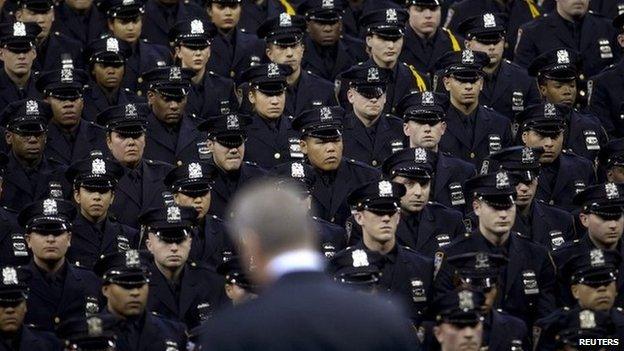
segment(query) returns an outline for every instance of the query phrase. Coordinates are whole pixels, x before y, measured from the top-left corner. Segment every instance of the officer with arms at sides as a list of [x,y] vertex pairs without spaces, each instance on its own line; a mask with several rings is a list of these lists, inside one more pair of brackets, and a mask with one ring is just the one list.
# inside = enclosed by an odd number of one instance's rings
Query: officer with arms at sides
[[441,57],[437,64],[437,68],[443,70],[443,84],[450,97],[450,105],[446,115],[447,130],[443,135],[439,143],[440,150],[451,154],[473,164],[477,168],[483,159],[488,155],[512,144],[511,121],[499,113],[483,105],[480,99],[480,93],[483,88],[485,73],[483,69],[489,62],[489,56],[482,52],[467,49],[459,52],[450,52]]
[[378,170],[357,161],[343,157],[343,141],[342,136],[344,112],[340,107],[320,107],[306,111],[298,116],[293,122],[293,128],[302,134],[300,143],[301,149],[307,163],[314,168],[316,179],[312,192],[313,202],[312,208],[319,217],[335,224],[342,225],[350,215],[350,211],[346,201],[347,195],[356,188],[368,182],[378,179],[381,175]]
[[349,205],[356,210],[353,215],[356,222],[362,229],[362,240],[351,247],[374,252],[384,255],[383,264],[380,268],[382,273],[378,288],[396,299],[409,314],[414,326],[419,326],[423,319],[423,313],[432,295],[433,266],[430,259],[408,247],[399,244],[397,237],[397,228],[401,217],[400,204],[401,197],[405,195],[405,186],[385,180],[381,180],[366,184],[354,190],[348,197]]
[[104,157],[101,151],[95,149],[89,157],[73,164],[65,173],[67,180],[71,185],[72,197],[78,208],[79,212],[72,226],[73,231],[72,244],[67,253],[67,257],[70,262],[76,265],[91,269],[99,257],[103,254],[119,251],[124,251],[138,246],[139,234],[137,230],[126,225],[119,223],[108,211],[116,195],[118,181],[124,174],[124,168],[118,163]]
[[401,119],[392,115],[383,113],[384,106],[387,98],[387,85],[392,73],[387,69],[380,68],[375,65],[357,65],[342,73],[341,77],[343,81],[348,82],[349,86],[347,97],[352,109],[344,116],[343,127],[344,156],[375,167],[380,166],[383,161],[394,152],[403,148],[403,136]]
[[33,256],[31,263],[27,266],[33,277],[29,284],[30,292],[28,302],[28,311],[26,317],[26,323],[34,325],[43,330],[54,331],[56,326],[66,319],[98,313],[100,304],[99,297],[100,282],[96,276],[89,270],[70,264],[66,256],[67,251],[71,244],[72,230],[71,224],[76,214],[76,209],[71,202],[58,199],[49,198],[44,200],[33,202],[22,210],[18,218],[20,224],[25,230],[26,241]]
[[101,292],[107,300],[106,306],[98,316],[105,318],[111,315],[120,321],[113,330],[117,336],[117,348],[121,350],[158,350],[170,348],[176,350],[183,350],[186,345],[186,329],[184,324],[163,317],[147,309],[149,291],[150,273],[148,266],[152,257],[148,252],[133,250],[122,252],[111,253],[101,257],[94,267],[94,271],[103,281]]
[[233,213],[226,211],[227,205],[236,192],[246,183],[262,177],[266,174],[265,170],[253,162],[244,161],[246,148],[247,128],[251,121],[249,116],[232,113],[211,117],[200,124],[199,129],[208,132],[207,147],[212,154],[212,162],[217,169],[213,180],[209,213],[224,219],[229,219]]
[[273,182],[255,184],[241,192],[233,202],[233,212],[238,215],[233,219],[231,235],[239,247],[245,269],[252,281],[267,289],[256,299],[216,316],[206,323],[198,339],[202,347],[233,350],[247,350],[251,348],[267,348],[275,350],[286,350],[303,347],[312,349],[327,348],[338,348],[344,350],[403,350],[414,349],[417,342],[405,317],[395,307],[373,297],[348,291],[334,284],[323,272],[323,257],[315,250],[316,240],[305,208],[299,205],[300,200],[293,189],[286,188],[276,191]]
[[572,152],[563,149],[564,136],[567,126],[565,115],[567,110],[564,106],[545,103],[530,106],[517,116],[519,126],[518,137],[524,146],[532,148],[544,148],[539,158],[541,169],[536,198],[570,211],[575,208],[572,200],[574,195],[595,182],[595,174],[591,161]]
[[124,174],[118,182],[117,192],[110,210],[120,223],[139,229],[138,217],[142,210],[148,208],[156,206],[162,202],[161,192],[165,190],[163,181],[167,173],[171,170],[172,166],[166,163],[147,159],[143,157],[146,140],[146,130],[147,121],[146,117],[150,110],[145,104],[127,104],[112,107],[104,111],[97,116],[98,123],[106,128],[106,141],[108,149],[113,158],[124,167]]
[[439,151],[439,143],[447,128],[446,117],[446,112],[448,108],[448,98],[444,94],[427,91],[419,93],[415,91],[405,96],[396,107],[398,115],[403,118],[403,132],[409,138],[409,148],[425,148],[428,152],[428,158],[434,167],[433,189],[431,199],[444,205],[463,211],[466,203],[462,187],[464,180],[476,175],[475,166],[455,156]]
[[520,318],[530,327],[536,319],[546,316],[555,309],[555,271],[548,251],[543,247],[530,241],[519,233],[512,231],[516,215],[516,208],[514,200],[518,175],[502,170],[493,173],[477,176],[470,179],[465,184],[466,192],[471,202],[473,209],[479,220],[479,225],[473,232],[443,247],[435,255],[434,262],[436,269],[435,284],[435,297],[454,289],[453,266],[449,261],[450,257],[473,252],[481,252],[506,256],[509,261],[506,270],[501,274],[500,289],[500,297],[494,305],[495,308],[500,308],[514,316]]
[[[512,173],[516,173],[519,177],[516,187],[516,219],[512,230],[520,233],[532,241],[545,247],[550,250],[555,250],[561,247],[564,243],[573,241],[576,237],[573,217],[569,212],[540,200],[535,199],[540,180],[541,165],[539,161],[543,148],[530,148],[522,146],[515,146],[493,153],[484,160],[481,170],[482,173],[492,173],[501,169]],[[473,212],[467,216],[473,222],[472,227],[478,226],[478,219]]]
[[173,195],[173,200],[178,206],[193,207],[196,212],[195,227],[192,234],[193,240],[189,260],[199,263],[203,263],[215,268],[223,261],[222,253],[227,250],[231,250],[232,246],[225,234],[225,229],[221,219],[214,215],[208,214],[211,207],[212,197],[212,188],[217,170],[216,166],[206,161],[202,161],[179,165],[168,173],[164,181],[167,188]]
[[293,159],[300,159],[304,156],[300,153],[299,142],[299,134],[292,127],[292,117],[284,114],[287,96],[287,78],[293,70],[289,66],[270,63],[256,65],[243,72],[241,79],[249,84],[248,98],[252,108],[251,123],[247,128],[248,138],[246,142],[246,159],[268,169]]
[[153,260],[149,266],[151,274],[149,285],[149,293],[147,309],[167,318],[182,322],[190,329],[194,328],[207,318],[226,301],[223,278],[215,272],[214,268],[210,268],[199,262],[195,262],[189,259],[194,240],[192,227],[196,221],[196,211],[191,207],[181,207],[175,204],[168,204],[160,207],[149,209],[140,216],[139,220],[147,234],[145,242],[147,248],[153,255]]
[[210,58],[215,52],[212,47],[212,42],[216,34],[216,28],[205,20],[197,18],[180,21],[171,29],[170,36],[176,64],[182,68],[191,69],[194,74],[191,78],[191,86],[186,107],[187,113],[202,118],[219,114],[223,101],[228,101],[230,108],[234,109],[238,108],[238,98],[236,97],[234,81],[209,71],[206,65]]

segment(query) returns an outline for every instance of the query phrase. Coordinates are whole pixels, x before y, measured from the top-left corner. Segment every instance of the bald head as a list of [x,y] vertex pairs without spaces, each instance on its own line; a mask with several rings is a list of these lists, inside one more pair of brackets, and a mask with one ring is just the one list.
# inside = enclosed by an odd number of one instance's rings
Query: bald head
[[236,215],[231,222],[230,234],[234,242],[243,247],[253,242],[257,243],[254,249],[262,252],[255,252],[269,258],[284,252],[299,249],[316,249],[316,234],[313,228],[306,208],[302,203],[299,195],[300,191],[291,185],[280,185],[278,191],[274,180],[266,180],[255,184],[244,189],[236,195],[231,204],[231,211]]

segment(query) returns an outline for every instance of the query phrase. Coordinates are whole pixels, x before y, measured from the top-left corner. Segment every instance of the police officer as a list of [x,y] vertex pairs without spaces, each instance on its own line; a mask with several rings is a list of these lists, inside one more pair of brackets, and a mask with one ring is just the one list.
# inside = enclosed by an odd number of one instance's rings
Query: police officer
[[[30,254],[26,247],[23,231],[17,223],[17,213],[5,207],[0,207],[0,265],[11,265],[20,266],[26,264],[30,261]],[[6,154],[0,153],[0,197],[3,189],[4,179],[5,169],[8,162],[8,158]]]
[[86,54],[91,80],[90,86],[85,89],[83,97],[84,99],[84,116],[89,120],[93,121],[97,115],[108,107],[123,104],[140,102],[141,99],[133,92],[126,88],[121,88],[126,70],[126,61],[131,52],[131,46],[126,42],[110,36],[109,36],[90,42],[86,50]]
[[15,12],[15,17],[17,21],[28,22],[34,22],[40,26],[41,30],[37,36],[37,55],[32,67],[33,71],[47,71],[60,69],[62,65],[61,62],[64,57],[72,58],[76,67],[83,68],[82,53],[83,45],[78,41],[68,36],[57,31],[52,31],[52,27],[56,25],[55,20],[54,2],[47,0],[18,0]]
[[303,111],[319,105],[332,106],[337,104],[333,84],[307,71],[302,68],[302,59],[305,48],[303,39],[306,23],[302,16],[292,16],[286,13],[282,13],[278,16],[267,19],[258,30],[258,36],[266,41],[266,55],[271,62],[279,64],[286,64],[292,67],[292,72],[287,78],[288,85],[285,111],[287,115],[297,116]]
[[33,276],[29,284],[30,292],[26,322],[44,330],[53,331],[60,321],[89,314],[96,314],[99,310],[99,294],[100,284],[97,277],[90,271],[70,264],[66,258],[66,254],[71,242],[72,231],[71,224],[76,214],[76,209],[70,201],[49,198],[31,203],[21,211],[18,217],[19,224],[25,229],[26,241],[33,255],[33,260],[28,266]]
[[443,135],[440,141],[440,149],[471,163],[478,167],[483,159],[489,154],[512,144],[511,125],[509,119],[483,105],[480,100],[479,95],[484,83],[484,73],[483,68],[489,63],[489,57],[485,53],[467,49],[460,52],[450,52],[444,55],[438,62],[437,67],[444,70],[443,77],[444,88],[450,94],[450,106],[447,112],[446,119],[448,131]]
[[[238,83],[241,73],[253,63],[257,63],[261,61],[265,54],[265,43],[255,35],[256,29],[242,28],[239,24],[241,20],[248,19],[242,15],[243,9],[247,4],[240,0],[206,0],[207,13],[217,30],[211,42],[211,53],[207,65],[207,69],[223,77],[228,77],[233,79]],[[261,18],[255,17],[249,20],[257,20],[261,23],[267,18]]]
[[94,268],[95,273],[100,276],[103,282],[101,291],[107,300],[107,305],[101,315],[105,316],[112,315],[121,321],[114,330],[117,335],[117,348],[121,350],[143,350],[162,349],[183,350],[186,344],[185,327],[182,323],[170,320],[149,311],[146,307],[148,302],[150,274],[148,267],[151,257],[150,253],[131,250],[123,252],[111,253],[100,258]]
[[315,170],[316,178],[312,192],[314,210],[320,218],[342,226],[350,214],[346,201],[347,195],[356,188],[363,184],[379,178],[381,173],[373,168],[357,161],[343,157],[343,142],[341,134],[343,127],[342,120],[345,112],[340,108],[336,107],[319,107],[305,112],[293,120],[293,128],[301,133],[300,146],[306,160]]
[[[540,180],[539,176],[541,168],[539,160],[543,150],[539,148],[531,148],[520,146],[516,146],[501,150],[491,155],[485,160],[481,173],[495,172],[500,169],[519,174],[519,180],[516,186],[516,219],[512,230],[520,233],[534,242],[554,251],[565,243],[573,241],[576,236],[573,217],[566,211],[535,198]],[[477,219],[474,213],[469,217],[473,220]]]
[[211,38],[216,35],[214,26],[203,20],[196,18],[177,23],[172,29],[170,35],[173,45],[175,58],[182,68],[192,69],[194,75],[191,79],[191,87],[186,108],[188,113],[203,118],[219,114],[224,101],[228,102],[227,106],[233,110],[238,109],[238,100],[235,94],[234,83],[231,79],[225,78],[207,70],[206,63],[215,51],[211,46]]
[[236,114],[228,114],[213,117],[206,120],[199,125],[200,130],[208,132],[207,147],[212,155],[212,161],[217,168],[214,181],[209,213],[213,214],[221,218],[229,218],[231,214],[226,214],[225,210],[229,201],[239,188],[247,182],[265,175],[266,171],[254,163],[244,161],[245,151],[246,128],[250,122],[250,117]]
[[617,33],[611,25],[610,20],[588,11],[589,1],[584,0],[579,2],[563,1],[557,1],[555,11],[520,26],[519,33],[515,49],[514,61],[520,65],[526,67],[538,56],[555,48],[561,48],[580,53],[582,64],[581,75],[588,77],[594,76],[610,64],[616,61],[621,56],[615,45]]
[[202,16],[205,12],[200,6],[193,2],[178,0],[147,0],[145,3],[145,11],[146,15],[143,19],[143,25],[141,37],[147,39],[153,43],[167,46],[169,43],[169,34],[175,23],[199,16]]
[[624,183],[624,138],[617,138],[609,141],[600,151],[599,155],[598,180],[604,179],[605,181],[619,183]]
[[489,57],[489,63],[482,68],[485,74],[483,88],[480,94],[480,102],[512,120],[515,114],[523,110],[526,106],[540,102],[540,97],[535,82],[527,73],[525,69],[518,66],[503,58],[503,52],[508,43],[505,38],[506,30],[505,20],[498,14],[488,12],[476,17],[469,18],[461,23],[457,31],[467,38],[465,44],[468,49],[485,52]]
[[[605,183],[591,186],[576,195],[574,199],[576,204],[582,207],[578,216],[583,229],[587,233],[579,239],[565,245],[553,253],[553,259],[559,270],[569,258],[580,253],[587,253],[593,249],[612,250],[620,254],[624,253],[621,242],[624,229],[624,213],[619,203],[624,196],[624,186],[613,183]],[[559,304],[565,306],[571,306],[574,302],[568,286],[568,281],[561,279],[568,279],[569,276],[561,275],[559,282]],[[618,290],[622,291],[624,281],[621,268],[618,277]],[[618,296],[618,303],[622,300],[622,296]]]
[[142,87],[142,83],[141,74],[155,67],[160,63],[167,66],[171,61],[171,57],[168,42],[163,45],[149,42],[141,37],[143,25],[143,16],[145,9],[143,0],[104,0],[99,4],[100,9],[107,17],[107,27],[111,34],[115,37],[130,44],[132,48],[131,54],[127,59],[122,87],[135,91]]
[[291,126],[292,117],[284,115],[284,111],[286,103],[287,78],[293,70],[289,66],[270,63],[251,67],[243,73],[242,80],[249,83],[248,97],[254,113],[251,117],[251,123],[247,128],[248,138],[246,142],[246,159],[267,169],[292,159],[299,159],[303,157],[299,149],[299,135]]
[[241,265],[240,261],[241,257],[233,255],[225,256],[224,254],[224,260],[217,268],[218,273],[224,276],[225,282],[225,293],[235,307],[236,306],[255,298],[256,294],[257,285],[251,281]]
[[359,62],[365,61],[368,57],[364,50],[364,43],[360,40],[343,33],[343,23],[342,19],[345,9],[348,5],[348,1],[340,0],[304,0],[297,8],[298,13],[305,16],[307,23],[307,36],[305,40],[305,50],[302,64],[303,68],[329,81],[334,81],[337,75]]
[[379,287],[379,283],[381,275],[381,268],[383,265],[383,255],[377,252],[367,251],[352,247],[350,247],[339,252],[331,258],[328,264],[327,273],[338,283],[355,290],[376,293]]
[[573,209],[572,199],[574,195],[595,182],[595,175],[591,162],[585,158],[563,149],[564,135],[566,128],[566,123],[564,119],[565,107],[548,103],[528,106],[522,113],[517,116],[519,127],[518,135],[524,145],[533,148],[543,147],[544,151],[539,158],[541,166],[540,180],[537,188],[536,198],[569,210]]
[[[599,118],[602,125],[611,138],[617,138],[624,137],[622,120],[622,116],[624,112],[624,105],[621,100],[622,83],[624,74],[623,68],[624,62],[620,59],[615,63],[608,67],[588,81],[588,109]],[[618,45],[618,51],[622,50],[624,34],[624,15],[618,15],[612,22],[618,33],[617,39]]]
[[483,318],[481,312],[481,307],[485,298],[481,292],[465,289],[459,289],[455,291],[451,291],[440,297],[432,304],[432,309],[431,313],[434,317],[435,326],[433,328],[433,334],[440,345],[442,351],[479,351],[483,341]]
[[2,278],[0,282],[0,331],[2,336],[0,338],[0,347],[4,350],[18,350],[33,349],[49,351],[62,349],[60,342],[53,333],[44,331],[37,330],[24,324],[24,320],[27,310],[27,304],[29,289],[28,285],[33,275],[27,269],[11,266],[2,266],[0,274]]
[[97,118],[100,125],[105,126],[107,130],[106,137],[107,146],[114,159],[124,167],[124,175],[118,182],[118,190],[111,206],[110,210],[120,223],[138,228],[138,216],[143,209],[157,206],[162,201],[161,192],[165,190],[163,179],[173,166],[163,162],[147,159],[143,157],[146,139],[146,116],[149,112],[147,106],[138,104],[127,104],[112,107],[102,112]]
[[105,30],[105,18],[96,7],[94,1],[74,1],[70,0],[62,3],[55,7],[55,26],[58,31],[76,40],[81,43],[82,48],[86,48],[91,41],[98,39],[100,34]]
[[95,149],[88,158],[78,161],[70,166],[65,174],[68,181],[72,186],[72,193],[74,201],[78,205],[79,213],[73,223],[73,231],[72,244],[67,253],[67,259],[75,265],[92,269],[95,262],[102,254],[136,248],[139,240],[137,230],[120,223],[109,214],[109,209],[114,199],[118,181],[124,174],[124,169],[120,164],[104,157],[101,151]]
[[174,66],[156,68],[145,73],[142,77],[148,86],[147,97],[151,112],[147,117],[147,135],[145,157],[173,164],[179,161],[186,161],[199,159],[199,152],[198,143],[205,141],[205,135],[196,129],[201,120],[190,115],[186,110],[190,88],[190,79],[193,73],[190,69],[186,69]]
[[377,65],[378,67],[392,70],[388,83],[386,103],[384,109],[384,113],[391,113],[399,100],[413,89],[417,89],[421,91],[427,90],[428,83],[425,75],[417,71],[417,69],[398,60],[404,44],[404,32],[405,24],[408,18],[408,13],[403,9],[389,8],[385,9],[372,11],[363,15],[360,19],[360,25],[366,29],[366,46],[371,58],[365,62]]
[[449,262],[456,268],[455,273],[461,287],[482,291],[485,298],[483,305],[483,344],[488,346],[488,350],[496,351],[521,350],[529,346],[529,333],[526,325],[522,320],[507,313],[500,309],[492,308],[499,294],[501,285],[499,279],[501,272],[506,269],[507,259],[503,255],[490,254],[482,252],[474,252],[450,257]]
[[347,97],[352,109],[345,115],[343,123],[344,156],[375,167],[380,166],[382,161],[394,152],[403,148],[403,136],[401,119],[392,115],[382,113],[387,99],[387,92],[386,87],[391,74],[390,70],[380,68],[373,64],[355,66],[345,72],[341,76],[343,80],[349,83]]
[[190,260],[216,267],[223,261],[222,251],[231,251],[232,246],[226,235],[222,221],[217,216],[208,214],[211,204],[211,197],[212,183],[217,170],[216,166],[205,161],[180,164],[169,172],[165,178],[164,182],[173,195],[174,202],[180,206],[194,207],[196,214],[196,221],[190,255]]
[[3,68],[0,73],[0,110],[4,109],[10,102],[27,98],[40,98],[40,93],[36,90],[32,72],[32,66],[37,54],[35,46],[36,35],[40,32],[40,28],[33,23],[16,22],[0,24],[0,59],[3,64]]
[[437,60],[448,51],[460,51],[463,47],[463,43],[459,37],[449,30],[440,26],[442,14],[441,2],[438,0],[409,0],[405,2],[409,15],[408,25],[406,29],[404,46],[400,55],[400,60],[412,66],[417,70],[429,74],[433,73]]
[[446,206],[455,208],[463,212],[466,203],[462,187],[464,180],[476,175],[475,166],[451,154],[439,151],[439,142],[446,131],[447,124],[445,120],[448,107],[448,99],[444,94],[426,91],[424,92],[414,92],[405,96],[396,107],[397,114],[403,118],[403,130],[409,141],[409,147],[413,148],[420,147],[428,150],[428,158],[434,166],[431,199]]
[[585,94],[577,88],[579,81],[579,57],[572,52],[565,49],[557,49],[545,53],[536,58],[529,67],[529,74],[537,78],[538,87],[543,98],[546,102],[565,105],[571,110],[564,115],[568,125],[565,135],[565,147],[572,150],[577,154],[594,161],[601,146],[607,142],[607,136],[597,117],[588,113],[582,113],[574,108],[578,91],[579,95]]
[[423,318],[423,311],[430,299],[432,291],[431,287],[433,276],[433,269],[431,260],[407,247],[400,245],[397,241],[396,232],[400,219],[400,198],[406,193],[403,185],[384,180],[367,183],[350,193],[348,199],[349,205],[355,209],[354,218],[357,223],[362,229],[362,241],[352,248],[375,252],[384,256],[382,269],[382,275],[379,284],[380,289],[393,295],[401,301],[407,310],[413,324],[418,326]]
[[173,204],[150,209],[145,212],[140,216],[139,220],[147,234],[146,247],[155,256],[149,266],[151,274],[149,285],[149,294],[147,308],[167,318],[183,322],[189,330],[198,325],[225,302],[223,278],[215,272],[213,268],[209,268],[201,263],[189,260],[189,256],[194,239],[192,233],[192,227],[196,219],[196,213],[192,207],[183,207]]
[[88,76],[85,71],[68,67],[60,70],[44,72],[39,75],[36,82],[37,89],[42,93],[52,109],[52,117],[48,127],[45,153],[47,157],[52,158],[67,166],[76,161],[87,157],[92,149],[105,150],[103,128],[93,123],[96,117],[83,115],[84,105],[83,90],[88,81]]
[[68,320],[63,322],[57,327],[57,336],[65,342],[65,350],[73,350],[77,349],[85,351],[90,351],[107,350],[105,351],[117,350],[117,336],[114,330],[119,321],[114,316],[87,316]]
[[447,259],[454,256],[471,252],[481,252],[504,255],[510,261],[505,271],[501,273],[500,297],[494,306],[522,319],[529,326],[538,318],[546,316],[555,309],[555,273],[548,251],[520,234],[512,231],[516,210],[513,198],[517,179],[515,175],[503,170],[497,172],[473,177],[466,182],[465,187],[475,213],[479,218],[479,226],[472,233],[441,248],[435,255],[436,276],[435,283],[436,294],[453,289],[452,266]]
[[6,167],[6,171],[3,177],[3,195],[0,201],[4,206],[19,211],[28,203],[48,196],[50,183],[62,181],[63,166],[55,160],[48,160],[44,155],[44,149],[46,144],[48,120],[53,116],[50,106],[45,102],[33,100],[22,100],[11,103],[4,111],[2,120],[6,121],[6,141],[10,150]]

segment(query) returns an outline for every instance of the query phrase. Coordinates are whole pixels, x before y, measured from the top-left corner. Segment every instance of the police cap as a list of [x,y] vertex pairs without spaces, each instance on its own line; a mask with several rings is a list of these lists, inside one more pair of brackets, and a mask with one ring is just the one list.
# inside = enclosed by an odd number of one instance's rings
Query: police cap
[[300,190],[300,193],[307,196],[312,190],[316,181],[316,174],[311,166],[306,163],[298,161],[291,161],[278,166],[272,171],[279,176],[276,186],[277,185],[278,190],[283,188],[288,185]]
[[330,275],[338,282],[343,284],[357,287],[361,286],[366,287],[370,287],[378,283],[381,275],[381,270],[384,261],[382,255],[376,252],[354,247],[348,247],[334,255],[329,262],[327,270]]
[[98,7],[102,13],[103,13],[110,19],[118,18],[119,19],[133,19],[138,17],[144,14],[144,0],[104,0],[99,3]]
[[32,277],[31,271],[22,267],[10,266],[0,266],[0,306],[4,307],[9,306],[14,306],[27,299],[29,288],[29,283]]
[[297,12],[305,16],[306,20],[331,24],[340,21],[344,12],[348,5],[345,0],[306,0],[297,7]]
[[105,127],[110,132],[114,131],[121,134],[133,136],[140,136],[146,132],[147,120],[147,116],[150,111],[147,104],[139,104],[129,103],[127,104],[112,106],[99,113],[96,118],[98,124]]
[[197,212],[193,207],[179,206],[175,204],[162,205],[162,206],[148,209],[139,216],[139,223],[147,228],[147,231],[152,233],[160,239],[166,242],[171,242],[178,243],[191,236],[191,229],[196,224]]
[[575,52],[564,48],[559,48],[544,53],[535,58],[528,67],[528,72],[530,76],[558,81],[568,81],[575,80],[580,72],[581,64],[579,55]]
[[428,182],[433,178],[435,157],[434,153],[423,148],[418,147],[416,148],[408,148],[397,151],[390,156],[383,162],[382,169],[383,174],[391,179],[397,176],[400,176],[411,179],[419,179]]
[[114,331],[119,324],[120,320],[111,315],[99,315],[95,316],[89,316],[69,319],[60,323],[56,330],[58,337],[64,341],[66,350],[75,350],[90,351],[114,349],[117,337]]
[[192,197],[205,196],[211,189],[211,184],[217,171],[215,167],[212,163],[199,161],[197,162],[183,163],[178,165],[167,174],[164,180],[164,184],[174,193],[181,193]]
[[52,111],[50,106],[47,102],[39,100],[21,100],[10,103],[3,109],[1,120],[8,130],[19,134],[28,133],[42,133],[46,131],[48,123],[52,116]]
[[481,310],[485,300],[483,293],[477,290],[471,289],[461,289],[450,291],[438,297],[431,306],[430,312],[437,324],[447,323],[455,325],[459,327],[473,327],[482,321]]
[[599,160],[602,166],[604,166],[607,170],[615,166],[624,166],[624,138],[619,138],[610,140],[604,147],[602,147],[599,153]]
[[516,116],[516,119],[519,124],[519,128],[521,132],[532,130],[542,135],[547,136],[556,137],[566,129],[566,116],[569,110],[566,106],[558,104],[546,103],[542,103],[529,106]]
[[404,185],[387,180],[381,180],[368,183],[356,189],[349,194],[347,200],[348,204],[353,208],[359,211],[368,211],[382,215],[385,214],[395,214],[400,208],[400,198],[405,195],[406,189]]
[[482,200],[492,207],[500,209],[507,209],[514,205],[514,197],[516,193],[515,186],[519,180],[519,176],[513,173],[503,170],[499,170],[493,173],[478,175],[467,180],[464,186],[468,198],[476,198]]
[[351,68],[341,74],[341,78],[349,83],[349,86],[366,98],[379,98],[385,93],[387,84],[392,71],[388,69],[381,68],[374,64],[372,63],[352,66]]
[[4,48],[16,53],[20,53],[27,52],[34,48],[35,48],[37,35],[41,32],[41,28],[33,22],[10,22],[6,23],[0,24],[0,44]]
[[499,276],[509,261],[505,256],[501,255],[484,252],[468,252],[470,253],[461,254],[449,257],[447,261],[454,269],[455,273],[465,285],[479,289],[485,289],[492,288],[498,281]]
[[495,171],[501,169],[519,174],[523,182],[530,182],[534,179],[536,179],[540,172],[541,165],[539,162],[540,156],[544,150],[542,147],[536,148],[532,148],[524,146],[514,146],[500,150],[489,155],[484,162],[484,166],[482,168],[482,172],[486,173]]
[[54,2],[50,0],[17,0],[17,9],[27,9],[38,14],[44,14],[52,10],[54,6]]
[[487,54],[483,52],[466,49],[460,51],[449,51],[447,52],[439,58],[435,65],[437,70],[444,70],[444,76],[449,76],[461,81],[474,82],[484,75],[483,68],[484,67],[489,64],[489,58]]
[[306,30],[306,22],[304,16],[294,15],[290,15],[286,13],[280,13],[279,15],[269,18],[258,28],[257,33],[258,37],[265,40],[268,43],[283,46],[290,46],[295,45],[301,41]]
[[220,144],[227,147],[236,148],[240,146],[245,142],[247,134],[246,127],[252,123],[251,116],[234,113],[227,114],[210,117],[203,122],[198,126],[199,130],[207,132],[210,139],[216,141]]
[[209,46],[213,37],[217,34],[217,30],[214,24],[203,19],[197,18],[189,19],[191,18],[176,22],[169,32],[169,40],[172,46],[183,46],[196,49],[203,49]]
[[366,29],[366,36],[377,35],[384,39],[395,41],[403,37],[405,28],[409,15],[406,10],[398,8],[388,8],[386,9],[376,10],[363,14],[360,20],[360,26]]
[[602,250],[594,247],[593,249],[568,257],[561,267],[561,276],[568,280],[568,284],[582,284],[594,287],[598,287],[606,285],[612,282],[616,281],[620,264],[622,259],[617,251],[609,250]]
[[285,92],[288,85],[287,82],[287,77],[293,73],[291,66],[272,63],[267,64],[260,64],[251,66],[242,73],[241,78],[241,82],[248,82],[252,89],[260,91],[267,95],[280,95]]
[[344,111],[341,107],[330,107],[325,106],[321,107],[318,107],[304,111],[292,121],[292,127],[303,135],[322,139],[334,139],[340,137],[342,134]]
[[100,256],[94,267],[94,272],[103,280],[104,284],[116,284],[125,287],[130,288],[143,285],[149,282],[150,273],[147,267],[152,259],[152,255],[148,251],[128,250],[126,251],[118,251]]
[[624,184],[618,183],[610,183],[597,184],[589,186],[574,196],[573,201],[574,205],[580,206],[582,210],[587,213],[593,213],[605,218],[612,219],[610,218],[617,219],[623,214],[624,196]]
[[25,228],[26,233],[36,232],[44,234],[60,235],[71,230],[73,220],[76,216],[77,212],[74,204],[66,200],[49,198],[30,203],[25,208],[21,210],[18,216],[18,222],[21,227]]
[[86,71],[70,67],[66,67],[59,70],[47,71],[38,75],[35,84],[37,89],[45,95],[43,96],[51,96],[58,99],[65,100],[75,100],[82,97],[83,90],[89,81],[89,76]]
[[435,125],[444,120],[449,103],[449,97],[445,94],[429,91],[419,92],[421,91],[413,91],[400,99],[396,107],[397,114],[403,118],[405,122],[412,121],[423,124]]
[[158,67],[142,74],[143,81],[147,84],[149,90],[155,91],[167,98],[182,99],[187,96],[190,89],[191,79],[194,75],[194,71],[187,68],[181,68],[177,66],[167,66],[163,67]]
[[110,66],[121,67],[130,55],[132,50],[130,44],[124,41],[111,36],[105,36],[107,37],[100,38],[90,42],[86,50],[86,56],[90,64],[98,63]]
[[226,252],[223,256],[224,256],[224,260],[217,268],[217,272],[225,277],[226,282],[230,284],[234,284],[242,288],[247,291],[252,292],[256,291],[257,285],[255,284],[249,279],[240,262],[241,258],[240,256],[234,255],[230,252]]
[[476,40],[479,42],[486,44],[496,44],[505,38],[506,26],[506,21],[502,15],[494,13],[485,13],[481,15],[469,18],[461,23],[458,28],[458,33],[470,40]]

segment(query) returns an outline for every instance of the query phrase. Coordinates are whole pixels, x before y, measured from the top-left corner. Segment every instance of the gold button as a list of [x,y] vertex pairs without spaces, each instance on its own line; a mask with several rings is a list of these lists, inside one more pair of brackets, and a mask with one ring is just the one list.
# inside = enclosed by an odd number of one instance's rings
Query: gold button
[[281,154],[279,153],[275,153],[274,156],[275,159],[280,159],[281,158]]
[[232,69],[232,71],[230,71],[230,77],[233,77],[231,78],[235,77],[235,73]]
[[376,166],[378,162],[375,160],[373,160],[372,163],[373,166]]
[[143,82],[143,78],[141,77],[140,76],[137,80],[138,83],[142,83]]
[[332,217],[330,221],[333,222],[335,221],[335,217]]
[[473,152],[470,153],[470,158],[475,158],[475,153]]
[[550,200],[549,203],[550,205],[554,205],[554,200]]
[[55,317],[54,320],[55,324],[59,324],[60,322],[60,318],[59,317]]

